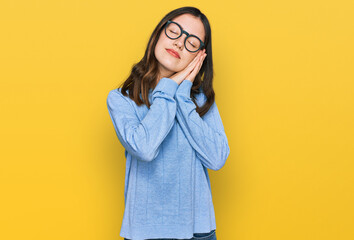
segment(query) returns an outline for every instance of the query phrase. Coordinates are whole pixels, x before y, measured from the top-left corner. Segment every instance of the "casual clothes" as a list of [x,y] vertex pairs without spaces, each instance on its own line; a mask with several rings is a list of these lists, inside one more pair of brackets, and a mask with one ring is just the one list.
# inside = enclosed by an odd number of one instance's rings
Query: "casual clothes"
[[[217,240],[216,235],[216,234],[215,230],[213,230],[208,233],[194,233],[193,238],[187,239],[182,239],[185,240]],[[156,239],[145,239],[148,240],[182,240],[180,239],[167,238],[161,239],[163,238],[158,239],[154,238]],[[124,238],[124,240],[132,240],[130,239]]]
[[[155,88],[149,91],[150,110],[146,105],[137,106],[129,97],[123,96],[120,88],[111,90],[107,98],[107,105],[118,139],[125,149],[126,164],[124,193],[125,201],[125,208],[121,227],[120,236],[129,239],[138,240],[158,238],[191,239],[194,233],[207,233],[216,229],[215,216],[212,198],[210,181],[207,169],[218,170],[223,167],[230,152],[228,142],[219,112],[215,102],[206,114],[201,118],[196,111],[196,106],[190,97],[192,82],[186,79],[178,85],[175,81],[169,78],[161,78]],[[202,91],[197,97],[197,105],[201,107],[207,99]]]

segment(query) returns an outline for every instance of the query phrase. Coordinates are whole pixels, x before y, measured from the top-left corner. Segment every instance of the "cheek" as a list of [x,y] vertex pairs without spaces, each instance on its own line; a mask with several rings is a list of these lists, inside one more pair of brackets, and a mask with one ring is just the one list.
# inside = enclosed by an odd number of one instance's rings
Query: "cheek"
[[183,60],[181,61],[176,65],[175,66],[176,72],[180,71],[186,68],[193,60],[195,56],[196,55],[189,55],[191,56],[185,55]]
[[160,50],[162,47],[161,39],[160,41],[159,39],[157,43],[156,44],[154,52],[156,56],[157,55],[158,55],[160,51]]
[[191,55],[187,57],[186,56],[185,66],[187,66],[192,62],[195,57],[195,55]]
[[189,63],[193,60],[196,55],[197,54],[184,54],[182,60],[177,61],[172,57],[169,54],[165,49],[165,45],[167,47],[171,45],[171,43],[166,43],[166,41],[169,41],[160,36],[160,37],[156,45],[154,52],[155,56],[159,63],[163,65],[167,68],[171,70],[171,71],[178,72],[182,70],[189,65]]

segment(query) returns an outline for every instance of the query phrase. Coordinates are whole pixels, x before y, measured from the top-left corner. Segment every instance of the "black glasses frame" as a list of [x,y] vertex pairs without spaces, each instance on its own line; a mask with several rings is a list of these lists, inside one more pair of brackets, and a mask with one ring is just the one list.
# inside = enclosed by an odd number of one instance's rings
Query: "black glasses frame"
[[[166,36],[171,39],[177,39],[183,35],[183,33],[186,34],[187,37],[185,38],[184,45],[187,51],[192,52],[196,52],[198,51],[205,46],[204,42],[197,36],[192,34],[190,34],[184,30],[182,28],[178,23],[170,20],[168,20],[165,25],[164,30]],[[171,23],[173,23],[175,24],[180,28],[181,32],[181,33],[178,37],[174,38],[169,37],[166,31],[167,30],[167,26]],[[188,37],[192,37],[191,36],[195,37],[200,41],[200,45],[198,49],[194,51],[190,51],[186,46],[186,39],[187,41]]]

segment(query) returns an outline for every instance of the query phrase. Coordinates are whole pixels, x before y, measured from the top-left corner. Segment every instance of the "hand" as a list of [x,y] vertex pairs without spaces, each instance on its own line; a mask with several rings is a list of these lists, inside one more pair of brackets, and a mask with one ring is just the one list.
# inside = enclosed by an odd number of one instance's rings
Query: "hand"
[[195,77],[199,71],[201,67],[202,63],[205,58],[205,56],[208,54],[205,54],[205,49],[202,50],[198,52],[198,53],[188,66],[181,71],[176,73],[169,78],[175,81],[179,84],[184,80],[187,79],[193,82]]
[[191,73],[184,79],[186,79],[191,81],[192,82],[193,82],[196,76],[200,70],[204,60],[207,55],[205,52],[205,49],[202,50],[204,51],[199,51],[203,53],[199,56],[197,55],[196,59],[197,58],[198,58],[195,64],[195,66]]

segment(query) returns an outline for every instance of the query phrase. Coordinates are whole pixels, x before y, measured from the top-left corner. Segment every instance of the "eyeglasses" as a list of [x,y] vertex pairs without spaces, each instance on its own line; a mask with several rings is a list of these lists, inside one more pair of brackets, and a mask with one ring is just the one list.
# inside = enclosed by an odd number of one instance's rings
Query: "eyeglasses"
[[173,21],[169,20],[166,24],[164,28],[164,31],[167,37],[171,39],[177,39],[183,35],[184,32],[187,36],[184,41],[184,45],[186,49],[190,52],[195,52],[199,50],[205,46],[205,45],[197,36],[190,34],[182,29],[182,27],[177,23]]

